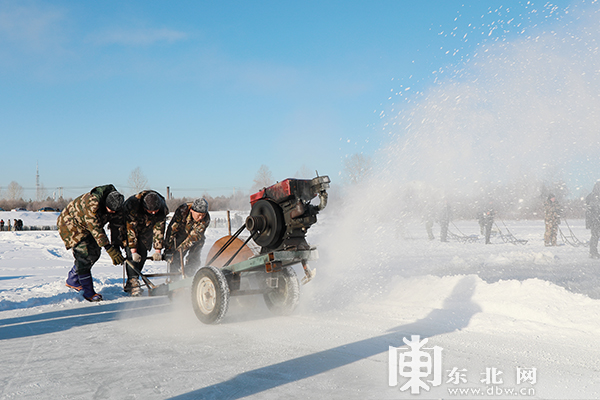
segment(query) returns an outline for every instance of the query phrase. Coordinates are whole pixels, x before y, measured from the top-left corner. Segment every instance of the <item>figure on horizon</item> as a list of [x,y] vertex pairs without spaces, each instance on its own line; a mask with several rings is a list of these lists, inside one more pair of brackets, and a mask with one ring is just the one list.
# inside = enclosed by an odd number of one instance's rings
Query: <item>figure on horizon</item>
[[586,214],[585,212],[586,229],[591,229],[591,236],[589,244],[590,248],[590,258],[600,258],[600,254],[598,252],[598,241],[600,237],[600,181],[597,181],[591,193],[586,198]]
[[495,213],[494,204],[493,200],[489,200],[487,205],[485,209],[483,210],[481,220],[483,225],[485,237],[485,244],[490,244],[491,242],[490,240],[492,227],[494,222]]
[[544,205],[545,217],[545,231],[544,240],[545,246],[557,246],[557,237],[558,225],[560,224],[560,220],[561,208],[559,204],[556,200],[556,197],[550,193]]

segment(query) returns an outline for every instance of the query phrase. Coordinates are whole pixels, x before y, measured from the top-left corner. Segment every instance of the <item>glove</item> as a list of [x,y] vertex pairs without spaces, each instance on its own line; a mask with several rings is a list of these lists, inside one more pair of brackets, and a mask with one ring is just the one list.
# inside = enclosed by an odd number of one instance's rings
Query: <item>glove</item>
[[111,257],[113,264],[114,265],[118,265],[122,264],[125,260],[120,251],[119,248],[109,244],[105,246],[105,249],[110,257]]
[[140,263],[142,259],[141,255],[139,253],[135,252],[132,251],[131,257],[133,262]]
[[161,251],[156,251],[152,256],[152,260],[155,261],[162,261],[162,256],[160,252]]

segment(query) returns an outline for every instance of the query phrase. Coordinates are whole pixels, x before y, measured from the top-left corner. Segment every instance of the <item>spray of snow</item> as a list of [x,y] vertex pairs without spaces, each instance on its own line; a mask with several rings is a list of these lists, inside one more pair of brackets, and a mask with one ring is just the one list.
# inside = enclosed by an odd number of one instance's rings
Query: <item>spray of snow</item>
[[[333,295],[318,301],[346,303],[350,298],[339,298],[339,292],[356,299],[375,293],[383,293],[392,276],[428,272],[414,270],[410,264],[410,255],[428,258],[429,254],[414,255],[410,241],[403,232],[410,221],[407,216],[422,218],[424,210],[446,198],[457,196],[488,196],[493,186],[517,185],[531,197],[539,196],[538,182],[568,181],[577,190],[586,190],[600,175],[600,95],[600,73],[596,67],[600,62],[600,6],[584,4],[571,10],[558,22],[541,26],[513,39],[483,43],[472,56],[445,78],[438,77],[437,83],[392,119],[394,128],[389,144],[376,155],[377,164],[370,179],[350,189],[347,199],[331,223],[320,247],[328,251],[324,255],[329,275],[324,284]],[[389,259],[406,260],[397,265],[390,265]]]
[[600,7],[595,5],[582,10],[576,8],[568,17],[511,41],[494,42],[481,45],[472,57],[423,95],[412,109],[406,109],[394,118],[395,126],[391,144],[382,152],[380,169],[392,187],[403,181],[423,181],[447,191],[472,191],[482,185],[519,181],[526,177],[550,180],[566,180],[574,183],[575,188],[598,178],[600,114],[600,73],[596,67],[600,63],[599,40]]

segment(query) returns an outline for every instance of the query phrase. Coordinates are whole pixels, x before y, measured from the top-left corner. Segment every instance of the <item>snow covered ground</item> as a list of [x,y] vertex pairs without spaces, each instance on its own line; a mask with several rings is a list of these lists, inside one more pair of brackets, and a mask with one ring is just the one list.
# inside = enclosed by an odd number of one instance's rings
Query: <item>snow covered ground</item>
[[[453,233],[477,237],[472,243],[429,241],[424,228],[419,221],[366,220],[360,230],[327,209],[309,232],[308,241],[319,247],[320,259],[310,265],[318,270],[315,280],[302,287],[300,308],[289,317],[273,317],[259,297],[248,297],[233,302],[221,325],[204,325],[195,318],[187,292],[179,293],[171,301],[166,297],[127,298],[122,291],[122,269],[113,266],[105,253],[93,269],[96,288],[107,301],[92,305],[64,286],[64,280],[73,260],[55,231],[0,232],[0,399],[64,398],[69,399],[276,399],[287,398],[310,399],[491,398],[600,399],[600,261],[590,259],[585,246],[543,247],[543,221],[498,221],[497,227],[505,235],[509,232],[527,244],[505,243],[497,231],[490,245],[483,244],[476,221],[456,221],[449,227]],[[417,335],[422,342],[423,366],[433,368],[419,376],[409,357],[419,350],[410,337]],[[57,215],[23,212],[24,224],[52,225]],[[575,237],[584,242],[590,239],[582,221],[567,221]],[[204,255],[216,239],[226,234],[226,228],[210,228]],[[164,271],[165,263],[149,262],[148,271]],[[565,235],[572,234],[564,223],[560,226]]]

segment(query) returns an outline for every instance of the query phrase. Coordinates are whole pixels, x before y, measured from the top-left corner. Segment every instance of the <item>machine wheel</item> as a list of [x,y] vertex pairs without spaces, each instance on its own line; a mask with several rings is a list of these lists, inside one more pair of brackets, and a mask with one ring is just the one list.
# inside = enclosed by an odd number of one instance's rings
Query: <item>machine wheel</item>
[[299,284],[295,271],[292,267],[286,267],[277,273],[276,272],[278,281],[277,288],[269,292],[264,294],[264,299],[267,306],[275,315],[288,315],[292,313],[298,304],[300,291]]
[[192,303],[195,314],[200,321],[207,324],[217,323],[223,318],[227,311],[229,303],[230,292],[226,278],[221,270],[212,266],[207,266],[199,269],[195,274],[192,285]]

